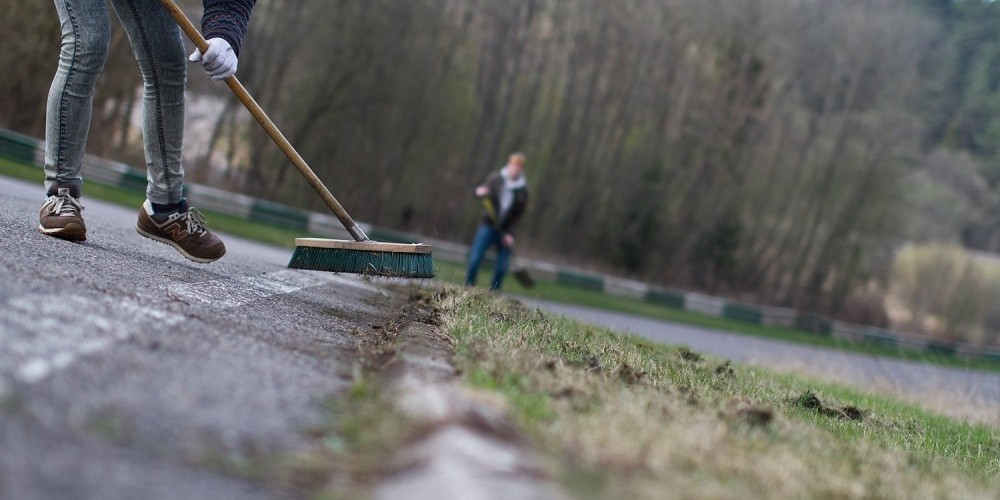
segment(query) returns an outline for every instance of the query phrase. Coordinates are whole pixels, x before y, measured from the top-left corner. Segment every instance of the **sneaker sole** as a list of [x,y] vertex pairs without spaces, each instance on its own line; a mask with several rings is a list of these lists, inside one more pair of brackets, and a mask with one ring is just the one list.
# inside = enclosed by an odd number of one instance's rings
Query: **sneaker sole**
[[182,247],[172,240],[156,236],[145,231],[138,226],[136,226],[136,231],[142,236],[147,238],[170,246],[177,250],[184,257],[194,262],[205,264],[214,262],[222,258],[225,254],[225,252],[217,258],[202,258],[194,256],[185,251]]
[[86,231],[82,227],[75,223],[71,223],[64,227],[60,228],[51,228],[47,229],[40,225],[38,228],[41,233],[50,236],[69,241],[81,242],[86,240]]

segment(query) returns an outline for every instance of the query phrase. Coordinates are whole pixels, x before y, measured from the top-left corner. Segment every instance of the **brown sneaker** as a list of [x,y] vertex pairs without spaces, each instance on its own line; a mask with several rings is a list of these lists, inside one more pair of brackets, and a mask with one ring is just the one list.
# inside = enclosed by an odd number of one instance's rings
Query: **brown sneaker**
[[82,212],[84,208],[77,199],[72,196],[68,188],[59,188],[56,195],[48,197],[41,208],[39,215],[40,219],[39,230],[44,234],[71,241],[86,241],[86,227],[82,217]]
[[208,230],[205,226],[206,219],[197,209],[189,208],[185,204],[182,211],[168,215],[155,215],[151,203],[147,200],[143,205],[139,213],[136,229],[139,234],[148,238],[173,246],[185,257],[195,262],[208,263],[220,259],[226,252],[225,246],[221,239]]

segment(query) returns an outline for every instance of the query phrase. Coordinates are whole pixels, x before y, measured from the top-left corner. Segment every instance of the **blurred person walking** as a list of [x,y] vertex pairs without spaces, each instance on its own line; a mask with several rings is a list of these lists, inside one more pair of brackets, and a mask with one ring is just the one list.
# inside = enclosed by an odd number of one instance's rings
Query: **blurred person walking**
[[497,252],[496,266],[490,285],[490,291],[499,290],[508,271],[515,242],[513,229],[523,215],[527,205],[528,193],[526,177],[524,171],[527,157],[521,153],[512,153],[504,167],[490,176],[484,183],[475,189],[475,196],[484,204],[484,214],[471,246],[465,286],[475,286],[478,270],[486,253],[491,247],[495,247]]
[[[175,247],[184,257],[197,262],[212,262],[222,257],[226,251],[223,241],[205,227],[205,219],[183,196],[184,174],[182,163],[187,62],[199,62],[211,78],[218,81],[233,75],[237,69],[239,52],[256,0],[204,0],[203,30],[209,46],[204,54],[197,50],[186,58],[180,29],[159,0],[110,0],[111,4],[128,37],[144,81],[143,112],[143,133],[147,172],[146,200],[139,211],[136,229],[143,236]],[[90,126],[95,88],[109,54],[111,27],[107,0],[54,0],[62,31],[62,42],[58,68],[49,92],[46,119],[45,160],[44,164],[46,199],[39,213],[41,233],[75,242],[86,240],[86,228],[83,219],[81,166]]]

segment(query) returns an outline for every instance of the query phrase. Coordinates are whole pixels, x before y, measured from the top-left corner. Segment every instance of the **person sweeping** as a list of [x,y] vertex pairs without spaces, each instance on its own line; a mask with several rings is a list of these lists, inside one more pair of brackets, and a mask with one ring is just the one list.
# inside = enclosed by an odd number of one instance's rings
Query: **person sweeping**
[[[240,49],[256,0],[204,0],[203,30],[208,41],[208,49],[186,56],[180,29],[159,0],[110,0],[128,37],[143,78],[143,133],[147,172],[146,200],[139,211],[136,229],[141,235],[172,246],[189,260],[205,263],[218,260],[227,252],[221,239],[205,227],[205,218],[183,197],[184,177],[182,157],[187,61],[199,62],[211,78],[220,81],[236,73]],[[45,188],[47,197],[40,211],[39,231],[50,236],[75,241],[86,241],[87,231],[83,218],[81,166],[90,125],[95,87],[108,56],[111,31],[107,0],[54,0],[62,31],[62,43],[58,68],[49,92],[46,120],[45,168]]]
[[466,286],[475,286],[479,267],[488,249],[495,246],[497,253],[496,265],[489,290],[495,291],[500,289],[510,264],[511,255],[515,244],[513,229],[523,215],[527,205],[528,195],[527,181],[524,172],[527,157],[521,153],[513,153],[504,167],[490,176],[485,183],[475,189],[475,196],[481,200],[484,206],[484,215],[471,246],[467,275],[465,280]]

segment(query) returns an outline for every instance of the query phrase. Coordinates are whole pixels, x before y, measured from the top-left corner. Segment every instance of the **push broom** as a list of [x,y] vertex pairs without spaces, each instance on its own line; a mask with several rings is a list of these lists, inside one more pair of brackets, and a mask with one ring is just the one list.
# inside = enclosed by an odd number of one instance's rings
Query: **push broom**
[[[435,274],[431,246],[420,244],[397,244],[371,241],[299,154],[235,76],[225,79],[226,84],[318,194],[343,225],[355,241],[311,238],[299,238],[295,240],[296,246],[288,267],[293,268],[403,278],[431,278]],[[198,49],[204,53],[209,46],[200,32],[173,0],[160,0],[163,5]]]

